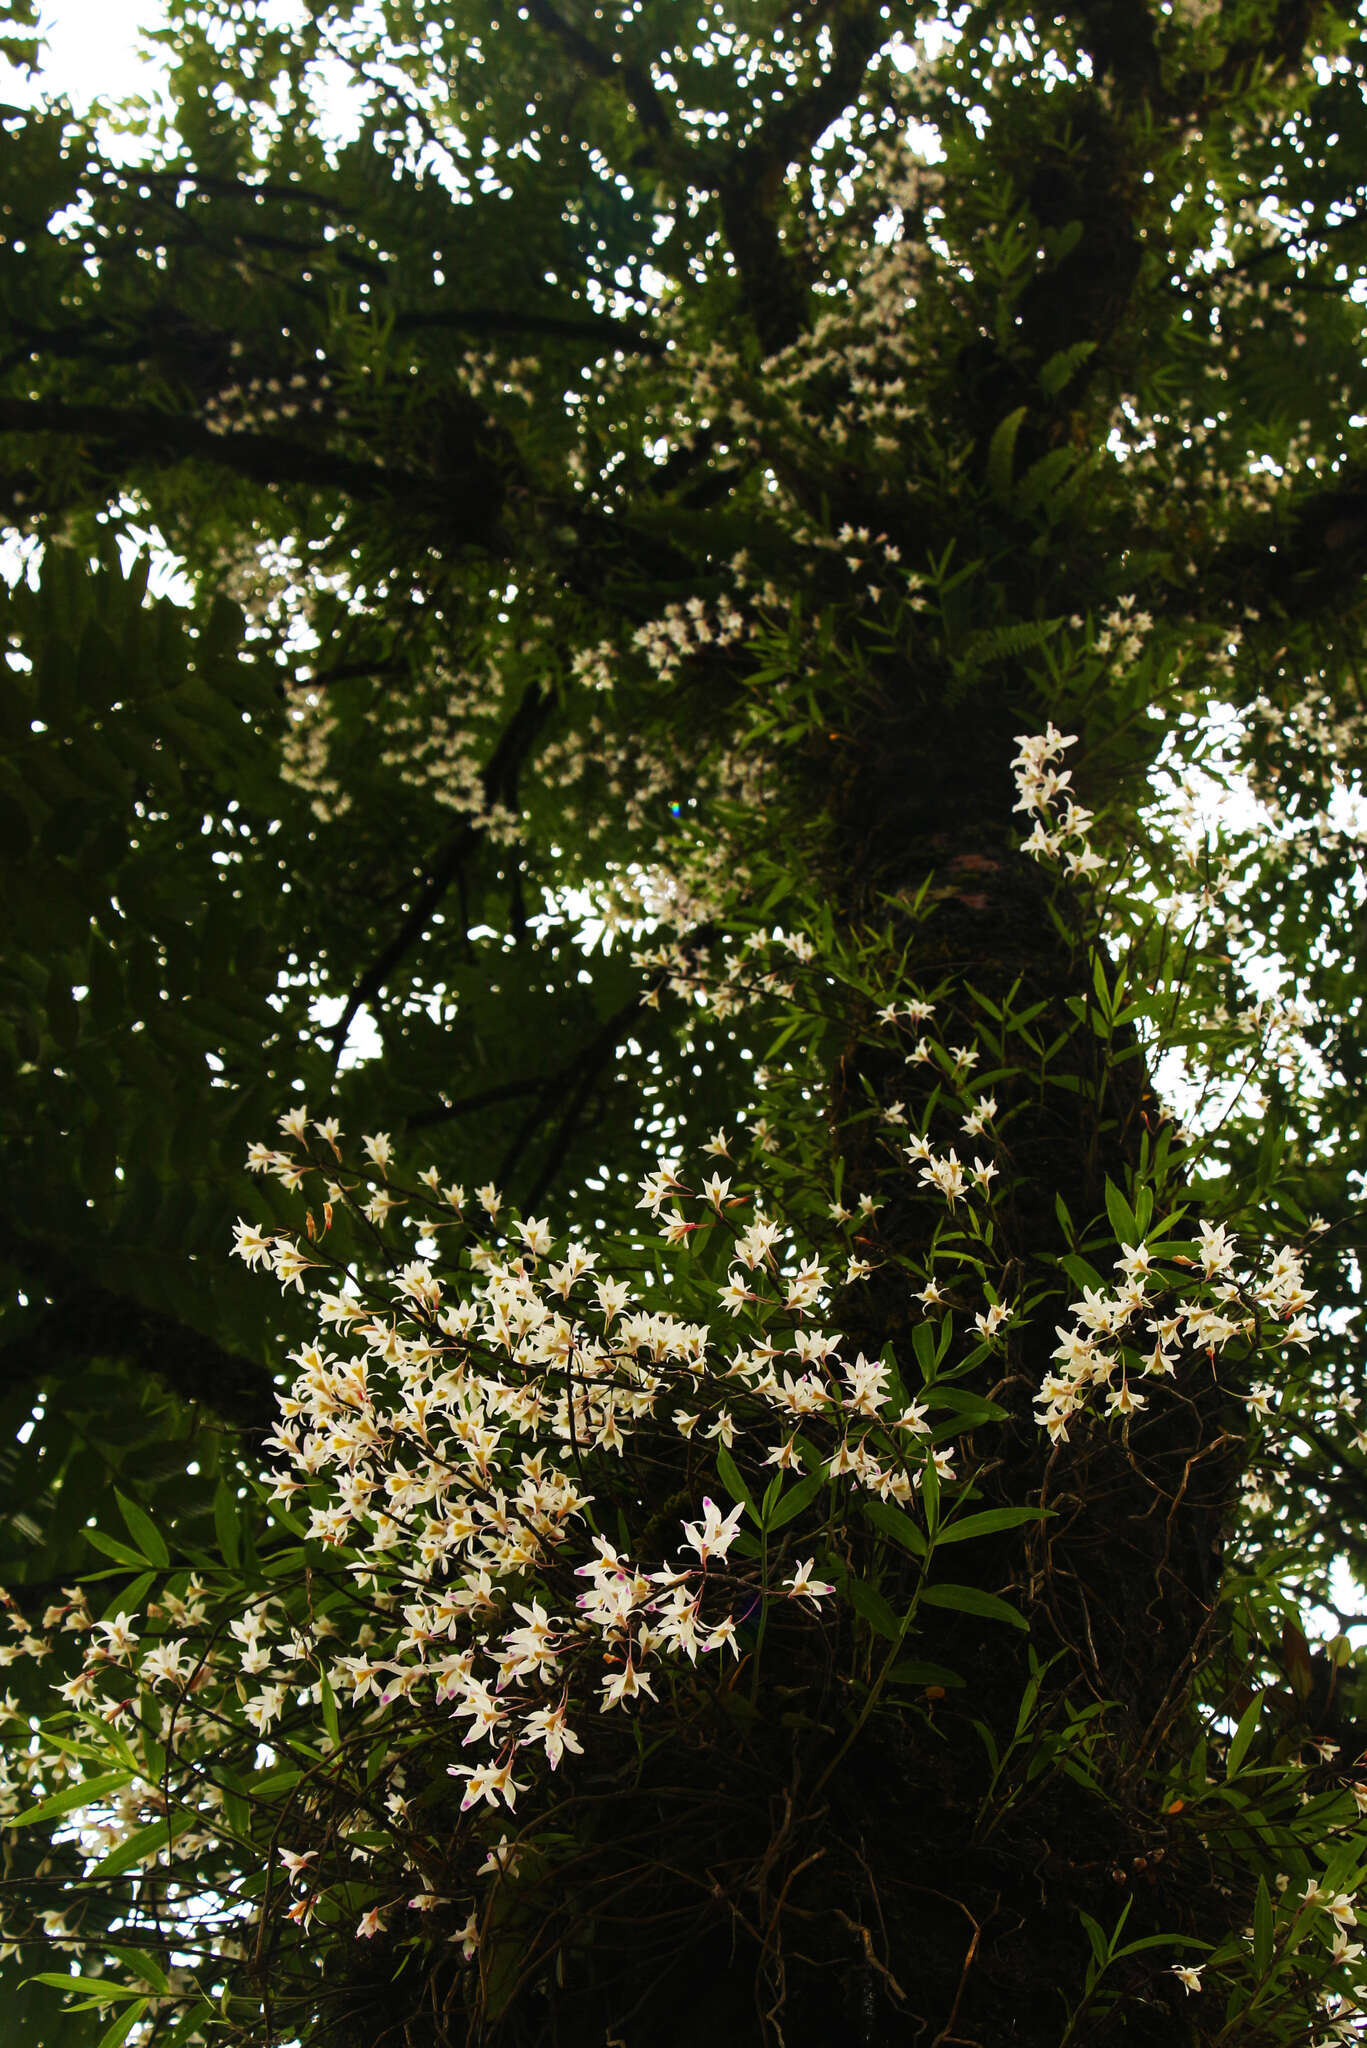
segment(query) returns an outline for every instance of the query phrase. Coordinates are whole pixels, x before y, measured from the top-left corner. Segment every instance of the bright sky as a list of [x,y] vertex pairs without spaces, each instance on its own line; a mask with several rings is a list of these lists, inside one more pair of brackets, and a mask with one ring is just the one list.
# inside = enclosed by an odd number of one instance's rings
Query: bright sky
[[[161,0],[46,0],[39,11],[47,43],[43,67],[48,88],[66,94],[83,107],[96,96],[120,98],[146,90],[147,76],[137,49],[137,33],[140,27],[161,25]],[[12,101],[34,97],[16,73],[2,79],[4,96]]]
[[[40,0],[40,15],[45,41],[40,85],[0,61],[0,102],[30,106],[43,91],[67,96],[81,113],[97,98],[113,101],[155,94],[161,67],[161,52],[139,41],[143,32],[165,25],[165,0]],[[340,58],[324,58],[310,67],[309,86],[321,137],[328,145],[340,146],[355,137],[361,117],[362,96]],[[99,130],[101,150],[109,160],[126,164],[139,160],[143,140],[105,125]],[[305,0],[264,0],[264,18],[271,26],[286,30],[304,19]]]

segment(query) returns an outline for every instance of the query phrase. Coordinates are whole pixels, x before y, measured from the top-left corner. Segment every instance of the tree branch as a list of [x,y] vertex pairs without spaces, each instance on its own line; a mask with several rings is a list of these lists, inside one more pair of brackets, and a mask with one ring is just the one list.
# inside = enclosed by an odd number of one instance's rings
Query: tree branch
[[[1267,538],[1261,540],[1249,534],[1226,545],[1208,562],[1191,596],[1209,606],[1211,592],[1219,593],[1235,614],[1251,605],[1265,615],[1273,605],[1290,618],[1304,618],[1331,611],[1341,616],[1348,607],[1360,604],[1367,589],[1367,473],[1344,469],[1288,507],[1275,506],[1260,517]],[[1171,613],[1182,608],[1183,591],[1177,586],[1150,603]]]
[[[259,483],[334,488],[360,500],[435,497],[438,480],[409,470],[363,462],[288,436],[246,431],[215,433],[194,417],[147,408],[0,398],[0,433],[20,435],[47,434],[98,444],[98,465],[122,481],[143,466],[168,467],[195,458]],[[490,547],[503,492],[502,474],[470,446],[465,463],[440,479],[441,502],[456,543]],[[41,490],[42,477],[30,471],[23,481]]]
[[83,358],[104,365],[122,366],[145,359],[151,350],[143,338],[116,345],[100,346],[94,337],[99,334],[111,335],[115,331],[113,322],[101,319],[61,330],[37,330],[11,314],[9,320],[10,330],[18,338],[18,344],[0,359],[0,378],[29,362],[37,355],[44,354],[60,359]]
[[171,1388],[180,1398],[197,1402],[229,1424],[252,1430],[268,1430],[277,1415],[272,1377],[261,1364],[225,1348],[198,1329],[123,1292],[117,1292],[74,1275],[70,1259],[61,1250],[5,1230],[5,1255],[24,1277],[25,1291],[52,1297],[52,1306],[36,1308],[23,1316],[16,1335],[0,1345],[0,1375],[7,1386],[66,1372],[74,1355],[83,1364],[93,1358],[123,1359]]
[[716,180],[725,231],[741,277],[747,308],[765,354],[772,355],[795,342],[807,324],[807,288],[792,251],[782,241],[775,206],[790,164],[804,155],[858,94],[869,61],[887,35],[887,23],[875,0],[860,0],[837,14],[831,63],[808,90],[777,107],[755,134],[742,143]]
[[[500,1163],[497,1184],[505,1187],[536,1131],[568,1084],[573,1083],[573,1090],[548,1155],[523,1205],[528,1212],[535,1209],[553,1182],[563,1164],[590,1095],[604,1067],[616,1052],[628,1023],[640,1020],[642,998],[639,994],[618,1008],[574,1059],[547,1076],[539,1086],[537,1102],[513,1138]],[[660,986],[665,978],[658,974],[645,993]]]
[[125,449],[159,466],[191,459],[207,460],[265,481],[334,484],[362,497],[392,496],[398,488],[419,486],[424,480],[412,473],[359,462],[283,436],[252,432],[214,433],[194,417],[147,408],[128,408],[105,404],[0,398],[0,433],[54,435],[107,444],[114,453]]
[[496,1085],[479,1092],[419,1113],[407,1119],[406,1128],[410,1130],[425,1128],[508,1101],[517,1100],[534,1093],[540,1093],[546,1086],[545,1081],[513,1081]]
[[605,317],[557,315],[484,308],[452,308],[427,311],[415,310],[394,316],[394,332],[410,332],[447,327],[494,335],[540,334],[554,339],[583,340],[614,349],[627,349],[657,357],[665,354],[663,343],[624,322]]
[[[668,984],[669,971],[657,971],[641,992],[619,1007],[574,1058],[546,1078],[539,1088],[539,1100],[515,1136],[499,1167],[498,1185],[505,1186],[536,1130],[546,1116],[554,1099],[570,1084],[574,1086],[549,1152],[528,1194],[524,1208],[533,1212],[548,1192],[563,1165],[595,1087],[631,1024],[640,1025],[643,1007]],[[700,926],[689,937],[701,944],[711,932],[711,926]]]
[[[432,913],[456,878],[462,865],[485,833],[478,820],[467,820],[457,827],[437,852],[415,902],[395,936],[354,985],[339,1022],[330,1035],[334,1065],[340,1057],[351,1025],[360,1009],[382,991],[395,967],[424,935]],[[530,684],[481,777],[486,803],[507,799],[514,792],[521,764],[550,710],[550,701],[537,682]]]
[[818,12],[834,15],[832,61],[807,90],[775,107],[756,132],[741,145],[739,159],[785,170],[790,162],[807,152],[857,96],[870,61],[889,35],[888,21],[877,0],[855,0],[855,4],[823,6]]
[[526,0],[529,17],[559,43],[580,69],[597,78],[622,84],[631,106],[647,135],[657,142],[671,145],[675,136],[668,111],[645,66],[624,60],[616,53],[604,51],[550,5],[548,0]]
[[345,218],[357,218],[357,209],[343,203],[333,196],[303,185],[265,180],[254,182],[207,173],[198,169],[153,169],[139,163],[135,175],[125,176],[115,171],[108,171],[108,182],[124,188],[168,186],[177,189],[188,186],[221,196],[254,199],[261,196],[291,203],[300,203]]
[[[174,307],[160,309],[152,328],[118,341],[116,323],[102,317],[61,329],[39,329],[14,316],[9,323],[17,344],[0,359],[0,378],[41,355],[61,360],[84,360],[104,366],[125,366],[148,360],[197,358],[197,363],[213,364],[227,345],[227,335],[187,323]],[[542,335],[548,338],[587,342],[606,351],[623,350],[658,357],[664,353],[663,344],[627,322],[611,319],[484,307],[404,310],[393,315],[392,326],[396,334],[451,329],[498,336]],[[255,237],[257,246],[286,246]],[[372,265],[375,275],[387,274],[380,265]],[[325,246],[298,243],[299,250]]]
[[[614,1018],[609,1041],[607,1026],[584,1056],[581,1073],[561,1119],[549,1152],[526,1199],[525,1207],[530,1213],[536,1209],[560,1172],[581,1122],[591,1096],[605,1067],[617,1049],[621,1026],[618,1018]],[[639,998],[619,1018],[634,1017],[639,1014]]]

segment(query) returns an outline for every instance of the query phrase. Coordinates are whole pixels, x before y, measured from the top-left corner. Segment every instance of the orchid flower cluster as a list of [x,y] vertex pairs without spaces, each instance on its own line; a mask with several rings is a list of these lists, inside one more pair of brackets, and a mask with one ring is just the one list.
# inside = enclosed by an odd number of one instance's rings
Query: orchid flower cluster
[[[829,1312],[831,1287],[849,1280],[848,1267],[832,1283],[824,1263],[719,1171],[692,1186],[668,1163],[642,1181],[638,1208],[649,1211],[666,1246],[687,1246],[716,1230],[729,1237],[728,1276],[715,1295],[730,1317],[746,1316],[746,1341],[725,1358],[709,1326],[646,1307],[650,1280],[617,1278],[600,1270],[600,1255],[571,1240],[560,1255],[545,1219],[509,1217],[502,1235],[470,1243],[454,1304],[426,1260],[406,1264],[393,1284],[395,1307],[380,1316],[354,1284],[319,1294],[319,1319],[363,1348],[370,1363],[345,1366],[316,1345],[307,1352],[273,1444],[307,1475],[338,1462],[350,1473],[429,1439],[434,1415],[456,1440],[445,1447],[453,1465],[404,1484],[391,1471],[382,1488],[389,1501],[425,1505],[493,1483],[518,1436],[549,1438],[561,1464],[602,1450],[620,1457],[628,1438],[667,1420],[677,1436],[714,1438],[728,1451],[741,1430],[779,1431],[781,1440],[749,1447],[759,1462],[786,1469],[802,1461],[790,1431],[801,1418],[818,1418],[824,1429],[805,1449],[834,1475],[855,1471],[884,1498],[912,1492],[925,1428],[915,1404],[895,1412],[892,1364],[840,1359],[840,1341],[814,1325]],[[398,1402],[382,1429],[386,1452],[370,1434],[333,1446],[327,1376],[350,1373],[347,1412],[366,1412],[371,1375],[384,1367],[398,1373]],[[236,1249],[249,1265],[268,1264],[284,1286],[302,1287],[310,1268],[327,1269],[319,1242],[238,1223]],[[361,1526],[385,1548],[392,1542],[378,1485],[364,1485],[338,1506],[349,1542]],[[420,1178],[437,1215],[424,1217],[422,1229],[468,1229],[466,1191],[441,1184],[434,1169]],[[249,1163],[293,1185],[332,1168],[257,1145]],[[369,1221],[424,1198],[384,1180],[362,1206]],[[387,1176],[393,1155],[384,1134],[363,1140],[371,1164]],[[500,1192],[490,1184],[476,1194],[491,1230],[505,1211]],[[328,1179],[325,1217],[358,1188]],[[307,1118],[295,1110],[283,1122],[299,1146],[307,1147]],[[289,1471],[275,1482],[289,1496],[307,1483]],[[330,1147],[340,1135],[331,1120],[314,1128]],[[419,1400],[424,1428],[413,1438],[409,1410]],[[509,1560],[475,1546],[482,1561],[505,1569]]]
[[[1274,1362],[1291,1348],[1309,1348],[1314,1334],[1307,1315],[1315,1297],[1304,1285],[1304,1253],[1287,1245],[1276,1251],[1260,1274],[1239,1266],[1234,1235],[1224,1226],[1200,1221],[1196,1243],[1164,1241],[1178,1219],[1169,1218],[1123,1246],[1115,1265],[1120,1280],[1108,1289],[1097,1275],[1070,1307],[1071,1325],[1056,1328],[1059,1344],[1037,1398],[1039,1419],[1054,1442],[1068,1441],[1070,1422],[1103,1394],[1105,1414],[1128,1418],[1148,1405],[1144,1382],[1173,1377],[1183,1359],[1203,1354],[1211,1364],[1228,1353],[1247,1370],[1251,1360]],[[1272,1377],[1254,1379],[1243,1397],[1252,1414],[1270,1417],[1278,1390]]]
[[[125,1769],[103,1773],[79,1746],[37,1747],[9,1789],[9,1812],[57,1797],[90,1874],[113,1858],[121,1870],[184,1869],[186,1900],[205,1884],[228,1897],[220,1772],[280,1766],[272,1862],[301,1936],[316,1922],[370,1938],[410,1911],[454,1913],[466,1955],[478,1948],[481,1875],[501,1876],[488,1816],[554,1804],[557,1769],[598,1742],[602,1718],[675,1696],[705,1661],[753,1649],[754,1618],[783,1610],[792,1628],[817,1627],[836,1587],[816,1574],[824,1527],[871,1499],[912,1511],[929,1467],[937,1503],[953,1480],[947,1424],[932,1432],[925,1403],[906,1399],[894,1362],[849,1355],[824,1326],[837,1276],[719,1171],[693,1185],[665,1164],[643,1182],[640,1201],[669,1247],[726,1239],[721,1285],[694,1275],[667,1299],[714,1299],[728,1336],[661,1306],[640,1245],[608,1271],[602,1253],[554,1239],[545,1220],[509,1214],[496,1187],[443,1186],[435,1169],[403,1187],[385,1134],[364,1139],[365,1166],[344,1163],[337,1123],[294,1110],[281,1120],[287,1146],[253,1145],[248,1164],[311,1199],[305,1229],[237,1224],[237,1255],[316,1307],[319,1335],[298,1348],[258,1492],[295,1543],[299,1569],[257,1585],[231,1574],[225,1603],[212,1558],[179,1571],[153,1536],[143,1539],[152,1571],[127,1608],[97,1620],[79,1589],[17,1653],[39,1656],[73,1640],[84,1654],[55,1690],[81,1723],[128,1751]],[[667,1470],[696,1504],[639,1559],[622,1516],[606,1519],[630,1469]],[[470,1821],[409,1819],[404,1788],[406,1744],[437,1740],[450,1760],[451,1804]],[[400,1214],[417,1232],[418,1255],[376,1273],[332,1256],[342,1210],[377,1233]],[[731,1447],[750,1474],[773,1473],[760,1510]],[[152,1731],[157,1762],[134,1756],[139,1731]],[[296,1796],[302,1756],[315,1789]],[[239,1900],[213,1938],[229,1941]],[[365,1784],[346,1775],[367,1754]]]
[[[403,1589],[405,1628],[380,1652],[339,1660],[331,1676],[342,1697],[358,1700],[424,1693],[472,1724],[465,1739],[489,1744],[489,1761],[454,1768],[467,1781],[462,1804],[515,1802],[517,1757],[538,1750],[551,1770],[581,1745],[569,1715],[584,1702],[586,1668],[593,1667],[602,1711],[654,1692],[653,1667],[737,1646],[726,1558],[740,1531],[741,1505],[724,1514],[704,1496],[700,1519],[682,1524],[682,1558],[645,1571],[593,1527],[584,1473],[646,1433],[714,1441],[724,1450],[765,1411],[790,1425],[768,1462],[795,1464],[794,1420],[819,1416],[832,1427],[826,1466],[894,1486],[910,1459],[875,1455],[849,1426],[863,1416],[898,1450],[906,1418],[880,1416],[886,1371],[834,1361],[835,1343],[806,1326],[821,1297],[823,1270],[810,1258],[780,1271],[781,1229],[758,1215],[736,1236],[735,1257],[759,1287],[730,1282],[723,1295],[760,1305],[780,1328],[723,1366],[705,1326],[644,1308],[633,1282],[599,1270],[599,1255],[571,1241],[559,1257],[544,1219],[511,1219],[502,1239],[473,1244],[456,1300],[423,1259],[402,1266],[387,1311],[351,1284],[318,1295],[319,1320],[351,1349],[341,1358],[319,1342],[306,1348],[271,1445],[286,1461],[273,1475],[273,1497],[310,1502],[306,1534]],[[674,1196],[662,1235],[678,1243],[700,1228],[726,1226],[729,1183],[716,1174],[695,1192],[665,1169],[644,1183],[643,1204],[655,1214]],[[239,1223],[237,1252],[297,1288],[322,1261],[317,1247]],[[782,1584],[744,1584],[745,1597],[818,1600],[829,1592],[806,1559]],[[253,1163],[294,1179],[300,1160],[254,1147]],[[464,1222],[464,1189],[442,1189],[448,1224]],[[372,1164],[389,1169],[389,1142],[382,1135],[365,1141]],[[490,1185],[477,1192],[490,1226],[504,1206]],[[388,1182],[364,1204],[368,1216],[395,1202]],[[798,1379],[775,1368],[790,1354],[810,1368]],[[287,1132],[303,1144],[306,1122],[301,1111],[285,1119]],[[688,1223],[677,1201],[701,1205],[701,1219]],[[329,1205],[356,1191],[330,1182]]]
[[1077,803],[1070,794],[1071,771],[1056,767],[1066,749],[1076,744],[1077,735],[1063,735],[1050,720],[1043,735],[1017,735],[1018,753],[1012,763],[1018,794],[1016,808],[1035,820],[1029,836],[1022,842],[1022,849],[1036,859],[1061,860],[1069,876],[1083,879],[1104,865],[1101,856],[1088,844],[1087,833],[1095,815]]

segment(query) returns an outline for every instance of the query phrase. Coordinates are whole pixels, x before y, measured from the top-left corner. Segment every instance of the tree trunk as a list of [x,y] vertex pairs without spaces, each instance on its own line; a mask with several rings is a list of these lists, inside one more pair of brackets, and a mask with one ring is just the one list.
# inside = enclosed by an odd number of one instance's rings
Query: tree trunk
[[[1053,1057],[1042,1063],[1017,1039],[998,1064],[1021,1069],[993,1080],[1011,1191],[995,1211],[997,1246],[1018,1298],[1043,1285],[1053,1292],[964,1385],[1008,1414],[959,1440],[958,1474],[977,1472],[974,1508],[1038,1506],[1050,1519],[955,1549],[943,1574],[1009,1600],[1029,1622],[1029,1635],[968,1613],[923,1608],[905,1651],[962,1678],[878,1705],[846,1747],[858,1703],[842,1696],[830,1666],[813,1670],[810,1634],[773,1629],[753,1702],[743,1666],[731,1691],[701,1704],[683,1745],[652,1756],[619,1795],[624,1834],[586,1861],[582,1907],[595,1900],[593,1938],[556,1992],[515,1999],[507,2015],[516,2041],[559,2048],[618,2041],[631,2048],[742,2044],[1059,2048],[1061,2041],[1167,2045],[1193,2018],[1184,1991],[1150,1951],[1114,1965],[1087,1997],[1085,1911],[1108,1933],[1127,1910],[1126,1941],[1160,1930],[1218,1940],[1241,1915],[1197,1841],[1154,1807],[1151,1767],[1191,1750],[1191,1680],[1216,1649],[1219,1558],[1241,1471],[1242,1419],[1202,1358],[1186,1358],[1175,1381],[1145,1382],[1149,1406],[1123,1424],[1077,1420],[1069,1443],[1050,1444],[1032,1409],[1073,1285],[1054,1263],[1068,1246],[1060,1204],[1078,1237],[1104,1234],[1103,1271],[1118,1252],[1106,1219],[1106,1180],[1123,1189],[1155,1108],[1136,1041],[1108,1049],[1069,1005],[1092,997],[1091,963],[1081,902],[1020,852],[1007,769],[1016,719],[998,697],[941,714],[933,776],[921,768],[918,718],[881,719],[818,771],[835,807],[827,884],[850,930],[929,888],[930,915],[894,912],[893,949],[907,942],[906,981],[887,998],[936,998],[934,1032],[944,1045],[972,1044],[1003,1009],[1042,1007],[1030,1028]],[[830,1081],[829,1118],[849,1190],[877,1189],[887,1200],[861,1248],[877,1270],[839,1299],[845,1354],[893,1350],[909,1383],[920,1304],[902,1258],[924,1262],[942,1206],[889,1151],[886,1127],[859,1112],[901,1101],[916,1131],[940,1070],[906,1059],[920,1026],[903,1042],[855,1029]],[[993,1769],[1024,1727],[1025,1742],[999,1776]],[[612,1787],[583,1788],[612,1814]]]

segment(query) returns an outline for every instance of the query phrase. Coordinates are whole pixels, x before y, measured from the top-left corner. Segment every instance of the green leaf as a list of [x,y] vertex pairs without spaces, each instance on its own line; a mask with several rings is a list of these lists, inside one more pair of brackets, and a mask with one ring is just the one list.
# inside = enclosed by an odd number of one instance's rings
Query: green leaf
[[937,1533],[939,1517],[940,1489],[939,1473],[932,1456],[928,1453],[921,1471],[922,1484],[921,1488],[923,1508],[929,1533],[933,1536]]
[[1025,1631],[1029,1625],[1022,1615],[1004,1600],[977,1587],[954,1584],[936,1584],[925,1588],[921,1596],[924,1603],[1003,1622]]
[[146,1999],[136,1989],[120,1985],[102,1978],[90,1978],[55,1972],[39,1972],[26,1981],[44,1984],[65,1991],[78,1994],[100,2004],[112,2003],[116,2001]]
[[875,1586],[845,1571],[843,1590],[857,1613],[872,1627],[876,1634],[892,1642],[900,1640],[904,1626],[883,1595]]
[[926,1536],[912,1517],[904,1510],[892,1503],[879,1500],[870,1500],[863,1503],[863,1514],[880,1532],[919,1559],[923,1559],[927,1554],[928,1546]]
[[[251,1809],[240,1780],[229,1772],[219,1771],[222,1796],[222,1812],[226,1825],[226,1832],[231,1839],[243,1844],[251,1841]],[[295,1746],[302,1748],[302,1743]]]
[[[259,1799],[273,1797],[294,1787],[304,1775],[297,1767],[282,1769],[272,1769],[264,1776],[255,1780],[251,1788],[253,1797]],[[388,1742],[375,1745],[372,1755],[378,1763],[383,1762],[390,1752]]]
[[119,2048],[147,2008],[150,2000],[140,1995],[122,2012],[116,2015],[110,2025],[100,2037],[95,2048]]
[[1255,1898],[1253,1925],[1254,1931],[1254,1966],[1259,1976],[1266,1971],[1271,1961],[1274,1942],[1274,1919],[1272,1903],[1265,1877],[1260,1875]]
[[[949,1409],[971,1425],[1007,1419],[1009,1411],[987,1398],[960,1388],[942,1384],[936,1387],[931,1406]],[[990,1347],[976,1347],[969,1356],[979,1358],[987,1353]]]
[[338,1709],[335,1695],[327,1674],[320,1664],[319,1672],[320,1708],[325,1729],[334,1746],[340,1747],[341,1740]]
[[1079,488],[1085,476],[1086,456],[1070,446],[1051,450],[1029,466],[1018,481],[1013,494],[1013,505],[1026,512],[1042,507],[1047,518],[1052,518],[1067,505]]
[[76,1753],[96,1761],[108,1761],[108,1753],[111,1749],[119,1762],[126,1765],[133,1776],[141,1773],[141,1762],[127,1738],[117,1726],[104,1722],[103,1717],[87,1709],[80,1716],[82,1723],[97,1737],[94,1745],[63,1744],[55,1736],[51,1739],[70,1753]]
[[1013,467],[1015,443],[1027,409],[1023,406],[1016,409],[1001,420],[993,432],[989,446],[986,467],[986,478],[988,487],[994,498],[1003,499],[1009,494]]
[[1096,1920],[1084,1911],[1079,1911],[1079,1917],[1087,1934],[1094,1958],[1099,1964],[1104,1964],[1108,1958],[1109,1944],[1106,1935]]
[[805,1476],[781,1495],[765,1516],[766,1530],[773,1531],[784,1526],[811,1504],[827,1481],[824,1469]]
[[761,1518],[731,1453],[724,1444],[719,1444],[717,1458],[717,1470],[722,1483],[734,1499],[742,1502],[758,1526]]
[[219,1549],[225,1562],[235,1569],[239,1563],[241,1547],[241,1526],[238,1501],[226,1481],[220,1480],[215,1491],[213,1506],[214,1526]]
[[1021,1506],[999,1508],[969,1515],[941,1525],[937,1539],[940,1545],[966,1540],[1018,1527],[1041,1519],[1054,1511]]
[[98,1529],[87,1529],[84,1533],[87,1541],[103,1554],[139,1573],[146,1571],[148,1560],[144,1555]]
[[108,1852],[90,1874],[92,1880],[107,1879],[121,1875],[141,1862],[143,1858],[167,1846],[174,1838],[201,1818],[192,1812],[184,1811],[162,1817],[139,1828]]
[[1108,1177],[1105,1183],[1105,1198],[1108,1217],[1118,1243],[1135,1246],[1139,1243],[1141,1235],[1134,1213],[1121,1191]]
[[1089,1262],[1076,1253],[1068,1253],[1061,1256],[1058,1261],[1059,1266],[1079,1288],[1104,1291],[1106,1284],[1103,1278]]
[[40,1803],[26,1809],[4,1824],[11,1827],[42,1824],[76,1809],[96,1802],[109,1793],[121,1789],[130,1782],[134,1774],[129,1768],[103,1773],[68,1786],[58,1793]]
[[925,1687],[937,1685],[949,1688],[963,1687],[966,1682],[962,1676],[947,1667],[926,1660],[904,1659],[895,1663],[889,1674],[889,1683],[901,1683]]
[[155,1573],[145,1571],[137,1578],[127,1583],[111,1597],[100,1618],[104,1619],[118,1614],[135,1612],[139,1609],[155,1581]]
[[205,2021],[214,2019],[215,2007],[210,2001],[199,1998],[183,2009],[177,2021],[167,2033],[158,2036],[155,2048],[188,2048],[202,2039],[201,2029]]
[[1071,379],[1075,372],[1095,351],[1098,345],[1095,340],[1083,340],[1072,344],[1050,356],[1039,370],[1039,383],[1046,396],[1055,397]]
[[1264,1705],[1264,1694],[1259,1691],[1241,1716],[1230,1744],[1226,1760],[1226,1779],[1231,1778],[1237,1774],[1254,1736]]
[[110,1945],[110,1954],[114,1956],[126,1967],[139,1976],[157,1992],[164,1993],[169,1990],[169,1981],[163,1966],[144,1951],[137,1948],[119,1943]]
[[169,1552],[163,1538],[144,1509],[126,1497],[116,1487],[115,1499],[130,1535],[139,1549],[141,1560],[162,1568],[169,1566],[170,1560]]
[[929,1384],[935,1379],[937,1364],[934,1333],[930,1322],[923,1320],[914,1327],[912,1339],[914,1354],[924,1383]]
[[779,1032],[776,1038],[769,1044],[764,1057],[764,1064],[772,1064],[781,1050],[791,1040],[807,1021],[804,1017],[798,1016],[789,1021]]

